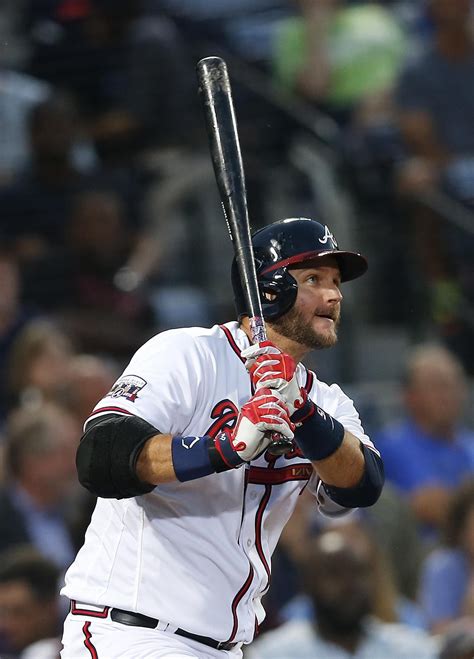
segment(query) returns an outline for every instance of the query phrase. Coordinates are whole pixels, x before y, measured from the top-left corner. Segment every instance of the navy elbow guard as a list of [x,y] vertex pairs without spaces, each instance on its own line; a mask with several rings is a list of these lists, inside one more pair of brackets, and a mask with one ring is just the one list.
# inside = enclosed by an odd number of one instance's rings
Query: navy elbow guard
[[140,451],[149,439],[160,432],[141,417],[132,416],[107,415],[89,424],[81,440],[76,457],[76,463],[79,480],[84,487],[97,496],[105,498],[128,498],[148,493],[154,489],[154,485],[140,481],[136,474],[136,464]]
[[382,490],[384,482],[384,471],[382,459],[377,453],[365,445],[361,441],[360,446],[365,458],[365,467],[364,474],[360,482],[355,486],[351,488],[342,488],[323,484],[324,489],[330,498],[336,503],[347,508],[368,507],[374,504],[378,499]]

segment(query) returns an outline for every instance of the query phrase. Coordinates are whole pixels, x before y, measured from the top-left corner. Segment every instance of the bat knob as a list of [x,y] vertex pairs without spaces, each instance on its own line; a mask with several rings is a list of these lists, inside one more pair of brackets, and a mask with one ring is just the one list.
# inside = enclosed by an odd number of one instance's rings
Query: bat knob
[[270,444],[267,449],[272,455],[279,456],[283,455],[293,450],[293,441],[285,437],[280,436],[275,433],[275,437]]

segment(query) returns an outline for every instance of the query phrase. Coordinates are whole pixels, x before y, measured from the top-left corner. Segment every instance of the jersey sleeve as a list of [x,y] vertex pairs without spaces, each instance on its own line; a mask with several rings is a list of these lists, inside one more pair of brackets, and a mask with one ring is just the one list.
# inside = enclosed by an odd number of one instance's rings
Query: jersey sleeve
[[132,414],[141,417],[158,429],[161,433],[182,434],[190,423],[199,398],[203,393],[205,355],[196,338],[182,330],[172,330],[155,336],[137,351],[124,371],[107,394],[95,407],[87,422],[100,415],[109,414]]
[[353,402],[342,390],[338,385],[334,384],[328,387],[318,389],[317,383],[313,387],[310,396],[321,408],[330,414],[335,418],[351,433],[367,446],[379,455],[380,453],[365,432],[358,413]]

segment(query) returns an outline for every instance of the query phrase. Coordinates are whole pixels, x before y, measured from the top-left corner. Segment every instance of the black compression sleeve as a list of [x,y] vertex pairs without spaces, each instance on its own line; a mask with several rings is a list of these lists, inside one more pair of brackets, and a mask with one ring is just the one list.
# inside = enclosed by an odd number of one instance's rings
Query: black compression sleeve
[[105,498],[128,498],[148,493],[154,489],[154,485],[140,481],[136,474],[136,463],[140,452],[147,440],[160,432],[142,418],[132,415],[106,415],[89,423],[79,445],[76,457],[76,463],[79,480],[83,486],[97,496]]
[[379,455],[361,442],[360,446],[365,458],[365,467],[364,474],[361,480],[355,487],[349,488],[342,488],[323,484],[324,489],[330,498],[339,505],[349,508],[366,507],[373,505],[379,498],[384,482],[384,469],[382,460]]

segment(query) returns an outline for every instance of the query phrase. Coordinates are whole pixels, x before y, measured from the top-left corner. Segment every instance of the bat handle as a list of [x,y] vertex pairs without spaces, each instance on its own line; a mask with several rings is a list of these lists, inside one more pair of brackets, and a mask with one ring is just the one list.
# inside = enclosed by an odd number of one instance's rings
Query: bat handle
[[283,436],[276,432],[271,432],[271,442],[267,449],[272,455],[279,456],[283,455],[293,450],[293,441]]
[[[276,432],[271,432],[271,442],[267,449],[272,455],[279,456],[283,455],[293,450],[293,441]],[[257,315],[252,315],[249,319],[251,335],[253,343],[259,343],[265,341],[267,338],[263,316]]]

